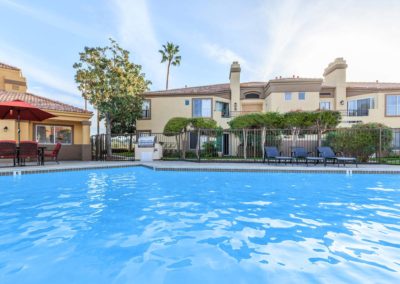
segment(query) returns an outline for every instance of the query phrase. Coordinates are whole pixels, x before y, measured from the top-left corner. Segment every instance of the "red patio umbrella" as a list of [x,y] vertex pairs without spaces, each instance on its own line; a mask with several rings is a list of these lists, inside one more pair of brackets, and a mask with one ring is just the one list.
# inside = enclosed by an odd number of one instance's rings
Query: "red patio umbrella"
[[11,101],[5,102],[0,102],[0,119],[17,119],[18,123],[18,144],[20,141],[20,120],[38,121],[42,121],[49,118],[55,117],[55,115],[42,110],[30,104],[20,100],[15,100]]

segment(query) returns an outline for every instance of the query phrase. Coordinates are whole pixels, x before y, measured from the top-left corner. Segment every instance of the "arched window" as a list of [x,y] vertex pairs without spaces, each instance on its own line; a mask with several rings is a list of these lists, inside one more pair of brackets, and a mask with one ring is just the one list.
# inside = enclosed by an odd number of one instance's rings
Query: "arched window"
[[259,99],[260,97],[260,95],[256,93],[247,93],[249,94],[245,94],[245,99]]

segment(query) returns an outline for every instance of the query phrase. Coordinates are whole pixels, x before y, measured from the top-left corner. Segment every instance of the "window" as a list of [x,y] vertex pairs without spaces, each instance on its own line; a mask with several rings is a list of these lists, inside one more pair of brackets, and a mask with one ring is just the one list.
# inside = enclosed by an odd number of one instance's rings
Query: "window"
[[212,115],[211,111],[212,107],[212,100],[210,99],[193,99],[193,105],[192,116],[195,117],[211,117]]
[[347,112],[348,116],[368,116],[369,112],[369,109],[373,109],[374,107],[374,99],[372,98],[368,98],[364,99],[361,99],[349,101],[347,105],[348,110]]
[[185,100],[185,106],[187,106],[191,103],[190,102],[189,100]]
[[400,149],[400,131],[398,130],[393,130],[393,137],[392,144],[392,148],[397,150]]
[[330,110],[330,102],[320,102],[320,107],[318,107],[322,110]]
[[140,118],[145,119],[150,119],[151,117],[151,104],[150,100],[143,100],[142,107],[142,117]]
[[288,101],[292,99],[292,93],[290,92],[285,92],[284,97],[285,100]]
[[189,149],[191,150],[195,150],[197,147],[197,143],[200,142],[200,149],[202,149],[204,148],[204,144],[208,141],[208,136],[206,135],[200,135],[200,139],[199,140],[197,132],[190,132],[189,135]]
[[41,144],[54,144],[58,143],[67,144],[72,144],[72,127],[70,126],[64,126],[44,125],[36,125],[36,141]]
[[386,115],[389,116],[400,116],[400,95],[387,95],[386,98]]
[[299,92],[298,95],[298,99],[301,100],[305,100],[305,92]]
[[217,101],[216,104],[216,111],[217,111],[221,112],[221,116],[224,117],[229,117],[229,104],[224,102]]
[[245,94],[245,99],[259,99],[260,97],[260,95],[256,93],[247,93],[249,94]]

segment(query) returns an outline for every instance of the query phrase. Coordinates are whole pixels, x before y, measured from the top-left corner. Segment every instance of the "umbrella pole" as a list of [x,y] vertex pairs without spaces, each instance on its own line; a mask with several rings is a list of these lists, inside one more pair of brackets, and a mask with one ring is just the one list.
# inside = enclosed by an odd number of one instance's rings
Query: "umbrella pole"
[[20,110],[18,110],[18,119],[17,117],[18,125],[18,147],[20,143]]

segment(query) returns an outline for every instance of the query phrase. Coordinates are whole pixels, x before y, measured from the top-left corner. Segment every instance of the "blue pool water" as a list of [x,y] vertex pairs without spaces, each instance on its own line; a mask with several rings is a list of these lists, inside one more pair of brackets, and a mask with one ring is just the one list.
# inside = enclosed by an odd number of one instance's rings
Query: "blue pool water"
[[400,283],[400,175],[354,175],[350,177],[339,174],[302,174],[191,172],[158,172],[143,168],[127,168],[102,170],[29,175],[18,177],[0,177],[0,283],[241,283]]

